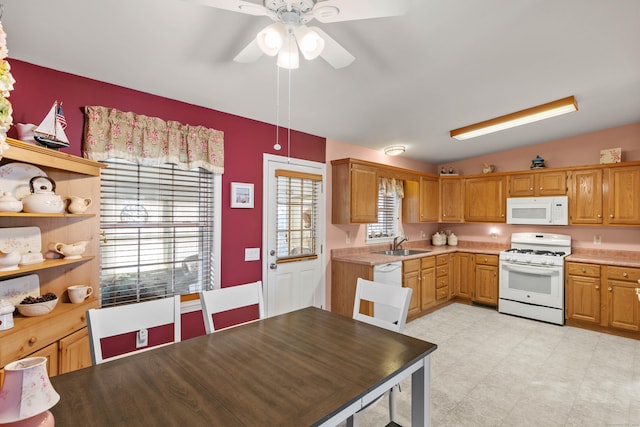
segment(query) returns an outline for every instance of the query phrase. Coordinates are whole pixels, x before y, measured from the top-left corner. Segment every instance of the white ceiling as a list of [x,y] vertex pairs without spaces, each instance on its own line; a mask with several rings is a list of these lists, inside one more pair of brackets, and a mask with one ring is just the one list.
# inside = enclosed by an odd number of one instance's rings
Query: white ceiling
[[[326,24],[313,21],[357,58],[349,67],[335,70],[320,58],[308,62],[301,58],[301,67],[291,73],[291,129],[376,149],[395,144],[407,145],[406,157],[438,164],[585,133],[640,121],[640,0],[414,0],[406,16]],[[35,64],[265,122],[276,124],[276,58],[264,56],[253,64],[236,64],[232,59],[270,19],[220,10],[180,0],[0,0],[4,5],[2,23],[7,34],[10,57]],[[449,130],[568,96],[575,95],[580,111],[460,143],[449,137]],[[287,70],[280,71],[280,125],[287,127]]]

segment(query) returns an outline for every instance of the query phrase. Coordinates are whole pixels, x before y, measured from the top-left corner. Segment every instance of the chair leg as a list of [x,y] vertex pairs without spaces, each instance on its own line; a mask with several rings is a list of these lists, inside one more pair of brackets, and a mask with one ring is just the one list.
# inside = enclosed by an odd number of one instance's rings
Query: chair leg
[[354,414],[347,419],[346,424],[347,427],[356,427],[355,416]]

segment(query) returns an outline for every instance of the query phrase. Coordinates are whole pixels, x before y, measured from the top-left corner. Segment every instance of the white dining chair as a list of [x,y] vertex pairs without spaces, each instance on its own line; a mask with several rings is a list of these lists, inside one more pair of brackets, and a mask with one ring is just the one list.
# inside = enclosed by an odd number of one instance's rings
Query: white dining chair
[[[175,296],[132,304],[87,310],[87,320],[92,361],[94,365],[145,351],[160,346],[181,342],[181,332],[180,296]],[[101,339],[127,333],[129,332],[137,332],[136,342],[141,344],[138,349],[114,356],[104,357],[101,343]],[[143,344],[148,341],[148,329],[173,324],[173,340],[152,346]]]
[[254,305],[258,305],[259,319],[265,318],[265,311],[262,286],[262,282],[258,281],[252,283],[227,287],[200,292],[200,300],[205,328],[207,335],[216,331],[212,315],[230,310]]
[[[403,333],[405,326],[412,293],[412,288],[393,286],[364,279],[358,277],[356,287],[353,314],[354,319],[396,332]],[[399,391],[399,386],[395,385],[386,393],[389,398],[389,411],[390,425],[397,425],[394,421],[395,416],[396,396]],[[347,426],[352,427],[356,425],[358,415],[367,410],[368,406],[380,400],[377,399],[347,420]],[[361,313],[361,306],[362,302],[369,304],[373,311],[372,315]]]

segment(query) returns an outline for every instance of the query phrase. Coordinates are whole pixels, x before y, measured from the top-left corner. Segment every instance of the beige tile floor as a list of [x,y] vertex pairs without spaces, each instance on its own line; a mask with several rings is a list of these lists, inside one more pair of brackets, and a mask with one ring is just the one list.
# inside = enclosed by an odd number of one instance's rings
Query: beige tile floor
[[[501,314],[492,309],[455,303],[407,324],[406,334],[438,344],[438,349],[432,354],[431,375],[432,404],[431,426],[640,426],[640,341],[564,326],[558,326]],[[359,416],[357,426],[384,426],[387,422],[387,400],[383,400]],[[410,426],[410,380],[406,380],[399,395],[396,421],[404,427]]]

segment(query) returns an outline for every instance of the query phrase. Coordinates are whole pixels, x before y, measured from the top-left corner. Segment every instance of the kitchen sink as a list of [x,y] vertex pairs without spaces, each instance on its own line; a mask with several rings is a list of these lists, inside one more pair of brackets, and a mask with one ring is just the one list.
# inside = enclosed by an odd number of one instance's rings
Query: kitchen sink
[[422,254],[432,252],[429,250],[423,250],[403,249],[399,249],[397,250],[387,250],[383,251],[373,252],[375,254],[391,255],[396,256],[404,256]]

